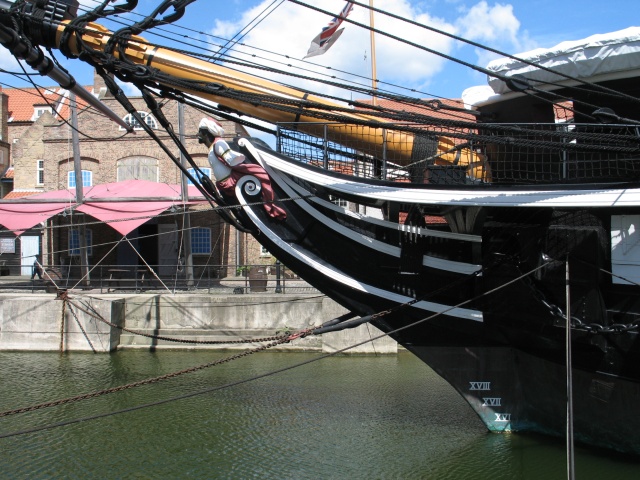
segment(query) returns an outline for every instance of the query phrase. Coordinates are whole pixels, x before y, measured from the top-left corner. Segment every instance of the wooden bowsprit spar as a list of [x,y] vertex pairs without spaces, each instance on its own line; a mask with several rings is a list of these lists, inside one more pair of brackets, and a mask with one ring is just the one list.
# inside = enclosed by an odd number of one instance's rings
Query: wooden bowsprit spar
[[[87,62],[121,74],[128,74],[137,81],[146,82],[150,86],[175,90],[220,104],[219,108],[273,123],[295,123],[297,130],[318,136],[318,125],[332,118],[335,122],[326,124],[328,140],[357,149],[360,153],[401,165],[408,165],[416,160],[415,148],[421,149],[414,133],[396,130],[377,118],[355,111],[347,105],[334,102],[298,89],[283,85],[149,43],[143,38],[129,32],[125,35],[110,31],[102,25],[89,21],[78,21],[78,1],[32,3],[28,1],[16,7],[6,0],[0,0],[0,23],[4,32],[12,31],[11,16],[19,16],[25,31],[12,33],[27,36],[34,45],[60,50],[68,56],[79,56]],[[467,166],[473,162],[473,153],[467,148],[450,150],[454,143],[450,138],[439,137],[435,132],[424,132],[433,140],[442,138],[442,144],[437,146],[438,162],[454,162]],[[185,0],[179,5],[170,5],[183,9],[194,0]],[[174,14],[164,17],[173,20],[182,15]],[[119,12],[115,6],[112,11]]]

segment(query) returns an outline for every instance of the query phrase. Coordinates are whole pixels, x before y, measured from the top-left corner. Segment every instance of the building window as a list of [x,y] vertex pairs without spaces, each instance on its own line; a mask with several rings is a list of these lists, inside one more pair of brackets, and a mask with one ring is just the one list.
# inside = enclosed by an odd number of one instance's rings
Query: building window
[[[157,122],[155,118],[150,114],[145,112],[139,111],[138,114],[147,125],[153,129],[157,129]],[[132,114],[128,114],[123,118],[124,122],[135,130],[142,130],[143,128],[136,118]],[[124,130],[124,128],[120,126],[120,130]]]
[[149,157],[129,157],[117,160],[117,181],[136,180],[145,180],[155,182],[159,182],[159,168],[157,159]]
[[40,186],[44,185],[44,160],[37,160],[37,177],[36,184]]
[[329,197],[331,202],[338,206],[339,206],[346,209],[347,207],[348,209],[348,203],[346,200],[330,195]]
[[[200,181],[203,175],[203,174],[210,178],[211,176],[211,168],[206,167],[202,167],[198,169],[203,173],[197,172],[196,172],[194,168],[190,168],[189,167],[188,172],[198,180]],[[188,178],[187,183],[189,185],[194,185],[192,181]]]
[[[82,177],[83,187],[88,187],[92,186],[92,172],[90,171],[82,170]],[[76,179],[74,170],[73,171],[68,172],[68,188],[76,188]]]
[[36,120],[46,112],[52,113],[52,109],[51,106],[35,106],[34,108],[33,121],[35,121]]
[[[80,238],[78,229],[71,229],[69,235],[69,255],[74,256],[80,256]],[[92,229],[85,229],[86,235],[87,253],[88,257],[92,255]]]
[[260,251],[260,256],[263,257],[270,257],[271,255],[271,253],[263,246],[261,246]]
[[199,228],[193,228],[191,234],[191,245],[193,254],[211,254],[211,229],[209,228],[197,227]]

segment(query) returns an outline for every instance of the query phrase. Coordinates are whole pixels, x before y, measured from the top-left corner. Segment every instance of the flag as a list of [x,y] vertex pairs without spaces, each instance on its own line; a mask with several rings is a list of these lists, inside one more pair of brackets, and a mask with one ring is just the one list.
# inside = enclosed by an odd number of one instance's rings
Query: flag
[[337,17],[334,17],[327,26],[322,29],[321,33],[316,36],[312,41],[305,58],[323,54],[336,42],[343,32],[344,28],[339,29],[339,28],[343,21],[349,14],[353,8],[353,2],[347,2],[345,6]]

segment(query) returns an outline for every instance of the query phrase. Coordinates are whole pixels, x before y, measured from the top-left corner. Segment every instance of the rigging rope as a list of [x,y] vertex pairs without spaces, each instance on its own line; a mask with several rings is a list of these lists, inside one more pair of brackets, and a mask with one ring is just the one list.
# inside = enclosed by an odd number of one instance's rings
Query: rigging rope
[[[487,46],[450,33],[412,20],[366,4],[354,0],[353,4],[410,24],[414,25],[471,45],[508,58],[516,60],[523,63],[561,76],[568,80],[576,81],[583,85],[588,85],[633,101],[640,104],[640,98],[625,94],[621,92],[562,73],[555,70]],[[494,71],[469,63],[435,50],[405,40],[399,37],[355,21],[347,17],[342,20],[344,21],[393,39],[428,52],[482,73],[494,78],[509,82],[511,78]],[[332,15],[331,12],[322,9],[299,0],[289,0],[291,2],[328,15]]]
[[[343,353],[349,350],[373,341],[407,330],[416,326],[444,315],[451,311],[469,304],[497,292],[545,267],[545,263],[495,288],[436,313],[408,324],[330,353],[324,354],[316,358],[298,363],[294,365],[220,386],[192,393],[112,412],[46,425],[11,433],[0,434],[0,438],[7,438],[63,426],[84,421],[92,420],[109,416],[159,405],[231,387],[277,374]],[[286,336],[286,340],[264,345],[255,349],[212,362],[176,372],[109,389],[31,406],[0,412],[0,418],[91,398],[143,385],[155,383],[159,381],[224,363],[249,355],[286,342],[312,334],[314,330],[321,327],[313,327]],[[414,300],[385,311],[375,314],[376,318],[380,318],[398,309],[405,308],[418,301]]]
[[[136,31],[141,31],[160,26],[170,21],[176,20],[182,16],[184,9],[191,1],[174,2],[166,1],[161,3],[159,7],[150,15],[146,17],[141,21],[135,24],[126,26],[115,34],[111,40],[116,43],[120,40],[119,48],[122,48],[130,36],[129,32]],[[465,40],[447,33],[408,19],[400,18],[399,19],[418,26],[424,28],[432,30],[440,34],[447,35],[454,39]],[[116,8],[107,12],[98,8],[94,10],[93,16],[105,18],[120,11]],[[105,62],[103,66],[114,65],[114,59],[106,58],[102,52],[91,51],[91,54],[96,56]],[[77,22],[73,22],[66,27],[65,32],[70,32],[75,29],[79,34],[84,28],[77,26],[84,22],[78,20]],[[170,15],[160,20],[154,18],[165,11],[170,6],[174,6],[177,12],[173,15]],[[467,42],[477,47],[486,49],[495,53],[498,53],[507,57],[511,57],[507,54],[474,42]],[[290,0],[296,3],[328,14],[330,13],[300,1]],[[375,9],[374,10],[394,18],[398,18],[398,16],[380,9]],[[369,7],[361,3],[353,2],[357,5],[369,8]],[[90,13],[76,18],[85,17],[85,21],[90,15]],[[346,19],[347,22],[358,24],[350,19]],[[413,45],[418,48],[424,48],[418,45]],[[408,100],[413,103],[415,101],[409,98]],[[347,85],[343,88],[349,88]],[[105,8],[103,3],[102,9]],[[622,93],[616,92],[620,95]],[[363,28],[367,28],[365,25]]]
[[[109,70],[114,72],[127,81],[132,74],[139,82],[154,83],[154,78],[159,79],[179,90],[189,87],[198,91],[198,84],[177,80],[155,71],[131,64],[127,61],[119,60],[102,52],[87,49],[84,60],[96,65],[96,62]],[[469,122],[455,123],[438,118],[388,109],[383,111],[377,110],[376,114],[395,121],[406,121],[417,122],[427,125],[443,125],[449,127],[474,128],[478,125]],[[381,124],[374,122],[354,122],[348,117],[332,114],[327,114],[317,109],[327,108],[320,105],[303,102],[302,106],[314,109],[306,113],[312,116],[322,119],[372,126],[392,127],[397,130],[420,134],[425,134],[424,129],[418,129],[404,128],[396,124],[390,125]],[[558,145],[554,142],[528,141],[521,143],[519,139],[509,138],[483,137],[474,132],[466,134],[447,132],[447,136],[455,138],[470,139],[500,143],[512,144],[516,141],[525,146],[558,149]],[[116,34],[111,39],[114,43],[114,50],[119,38],[122,42],[117,44],[120,50],[127,41],[127,31],[136,31],[142,28],[152,28],[158,21],[149,16],[134,26],[121,29],[121,34]],[[298,105],[294,110],[282,107],[280,98],[273,99],[255,96],[244,98],[247,102],[263,105],[273,109],[298,114],[300,109]],[[602,147],[591,145],[587,146],[572,144],[568,141],[563,149],[578,149],[582,151],[596,151],[604,149],[612,151],[636,153],[637,147],[611,146]],[[483,124],[483,131],[510,131],[509,127]],[[216,88],[216,93],[231,98],[242,98],[242,92],[227,92]],[[168,2],[163,2],[153,15],[168,8]],[[181,8],[191,2],[182,2],[177,6]],[[77,25],[69,25],[65,28],[71,31]],[[211,87],[207,88],[200,87],[200,91],[209,91]],[[554,133],[553,136],[566,135],[566,133]],[[335,108],[334,112],[349,111]],[[625,141],[630,142],[628,136]]]

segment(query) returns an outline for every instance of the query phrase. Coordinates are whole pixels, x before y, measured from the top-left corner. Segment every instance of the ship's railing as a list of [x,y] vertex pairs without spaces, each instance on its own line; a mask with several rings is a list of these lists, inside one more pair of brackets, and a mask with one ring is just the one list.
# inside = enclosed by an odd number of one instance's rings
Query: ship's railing
[[[401,166],[393,152],[388,148],[387,129],[363,129],[359,126],[333,123],[313,123],[305,124],[305,131],[313,134],[298,131],[299,123],[279,123],[277,130],[277,151],[296,160],[337,172],[364,178],[375,178],[389,180],[408,180],[412,166]],[[395,150],[412,150],[412,144],[401,145],[402,139],[395,138],[393,146]],[[371,145],[377,142],[381,144],[373,151],[378,154],[371,154]],[[340,142],[344,139],[348,139],[349,148]],[[341,128],[327,128],[338,124]],[[374,136],[381,140],[373,140]]]
[[[304,130],[315,134],[299,132],[298,124],[278,124],[277,152],[305,163],[337,172],[360,177],[419,183],[454,184],[553,184],[630,182],[640,180],[640,127],[635,125],[582,124],[561,122],[549,124],[475,124],[473,128],[468,127],[432,126],[416,133],[416,125],[397,125],[408,130],[407,136],[393,136],[393,145],[387,144],[390,130],[344,126],[328,129],[327,124],[305,125]],[[382,145],[372,156],[371,137],[382,138]],[[401,161],[392,153],[402,150],[410,156]],[[354,139],[358,134],[362,137],[361,147]],[[342,145],[341,140],[351,145],[347,147]],[[403,137],[408,144],[401,145]]]
[[505,130],[478,130],[481,137],[488,133],[489,137],[484,143],[484,151],[487,157],[493,183],[551,184],[596,182],[601,183],[636,181],[640,179],[640,129],[635,125],[607,125],[564,123],[554,124],[504,125]]

